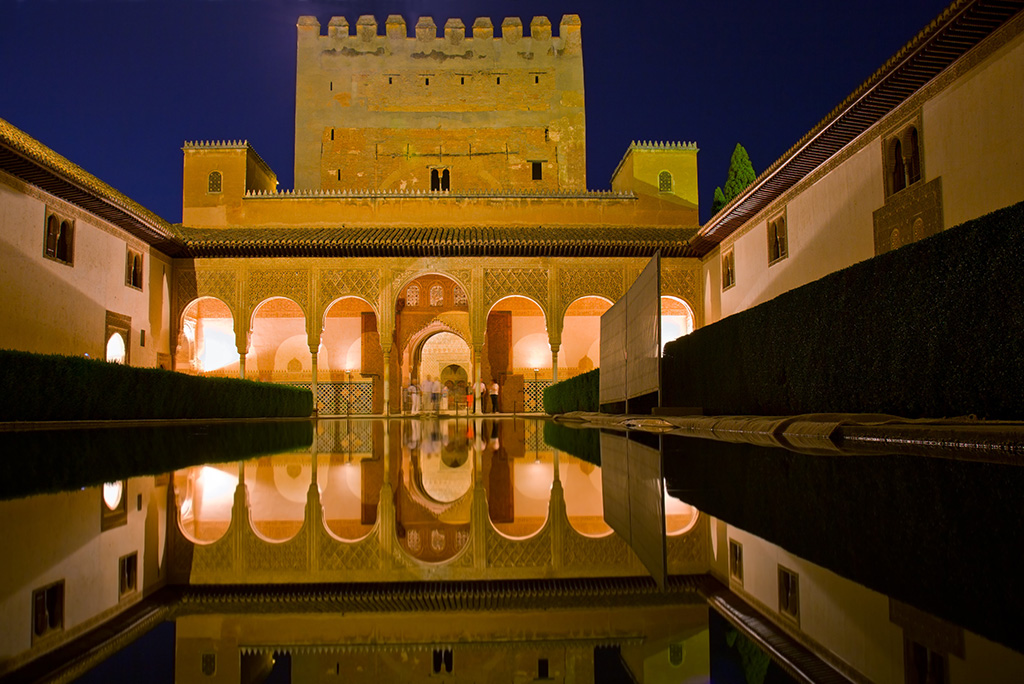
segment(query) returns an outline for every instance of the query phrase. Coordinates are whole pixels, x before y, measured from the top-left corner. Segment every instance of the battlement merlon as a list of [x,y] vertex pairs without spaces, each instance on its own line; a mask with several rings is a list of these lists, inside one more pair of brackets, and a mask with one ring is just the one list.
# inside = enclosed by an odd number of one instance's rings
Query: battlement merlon
[[336,16],[329,21],[326,35],[322,35],[319,20],[313,16],[300,16],[297,25],[300,46],[316,44],[323,50],[342,50],[350,56],[371,54],[386,55],[395,52],[427,50],[444,52],[453,48],[474,49],[487,52],[506,46],[512,47],[524,59],[529,59],[540,50],[559,56],[572,56],[581,54],[581,23],[578,15],[571,14],[562,16],[558,36],[553,36],[551,21],[545,16],[534,17],[530,23],[530,36],[525,36],[521,19],[517,17],[505,18],[501,24],[501,36],[495,37],[492,19],[485,17],[475,18],[468,38],[465,26],[460,18],[449,18],[440,37],[433,17],[420,17],[414,26],[414,35],[410,37],[405,19],[400,15],[389,15],[385,22],[383,35],[379,32],[377,19],[372,15],[363,15],[357,19],[354,34],[346,17]]

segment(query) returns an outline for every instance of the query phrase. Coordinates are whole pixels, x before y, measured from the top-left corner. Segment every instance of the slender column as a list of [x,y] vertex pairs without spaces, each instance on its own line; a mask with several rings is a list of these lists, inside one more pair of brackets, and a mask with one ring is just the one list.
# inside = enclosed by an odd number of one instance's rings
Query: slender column
[[473,372],[475,379],[473,383],[474,403],[474,414],[482,415],[482,406],[483,402],[480,398],[478,390],[478,386],[482,379],[482,346],[478,347],[474,344],[474,370]]
[[385,417],[390,415],[390,356],[390,350],[383,351],[383,413]]
[[559,346],[552,346],[552,381],[557,383],[558,379],[558,356]]
[[245,363],[246,355],[244,352],[240,352],[239,357],[239,376],[241,379],[245,379]]
[[318,397],[318,354],[316,350],[311,349],[311,390],[313,397],[313,408],[314,414],[319,414]]

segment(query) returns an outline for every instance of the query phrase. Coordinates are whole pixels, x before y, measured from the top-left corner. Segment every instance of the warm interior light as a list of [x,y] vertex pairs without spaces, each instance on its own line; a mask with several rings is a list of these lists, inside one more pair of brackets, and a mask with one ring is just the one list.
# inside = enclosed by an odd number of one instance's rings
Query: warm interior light
[[123,481],[117,481],[103,484],[103,500],[108,509],[112,510],[116,510],[121,501],[123,493]]

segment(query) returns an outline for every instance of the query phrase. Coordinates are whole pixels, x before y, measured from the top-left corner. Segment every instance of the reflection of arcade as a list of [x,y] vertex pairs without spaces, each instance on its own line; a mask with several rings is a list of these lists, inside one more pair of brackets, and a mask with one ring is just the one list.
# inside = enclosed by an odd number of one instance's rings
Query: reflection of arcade
[[401,457],[398,468],[395,492],[396,530],[399,541],[409,554],[424,562],[442,562],[452,558],[465,547],[469,538],[474,476],[474,462],[470,439],[472,424],[468,421],[442,421],[431,419],[406,421],[403,427]]

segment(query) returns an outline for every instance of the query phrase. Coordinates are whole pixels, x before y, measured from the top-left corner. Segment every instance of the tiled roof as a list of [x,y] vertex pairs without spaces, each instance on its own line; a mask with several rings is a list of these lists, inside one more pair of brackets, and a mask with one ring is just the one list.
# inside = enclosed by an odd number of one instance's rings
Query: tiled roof
[[177,238],[170,224],[149,210],[44,145],[5,120],[0,119],[0,169],[62,199],[78,206],[118,226],[167,254],[175,256],[182,254],[183,245]]
[[487,256],[648,257],[660,249],[663,257],[693,256],[687,241],[696,233],[696,229],[675,229],[660,227],[553,227],[545,226],[511,227],[427,228],[395,227],[284,228],[278,227],[216,228],[195,228],[184,226],[178,229],[191,257],[267,256],[273,257],[296,256],[369,257],[408,256]]
[[874,125],[980,42],[1024,9],[1024,0],[956,0],[780,158],[759,176],[751,186],[723,208],[703,226],[692,242],[692,248],[702,257],[787,190],[809,175],[845,146]]

